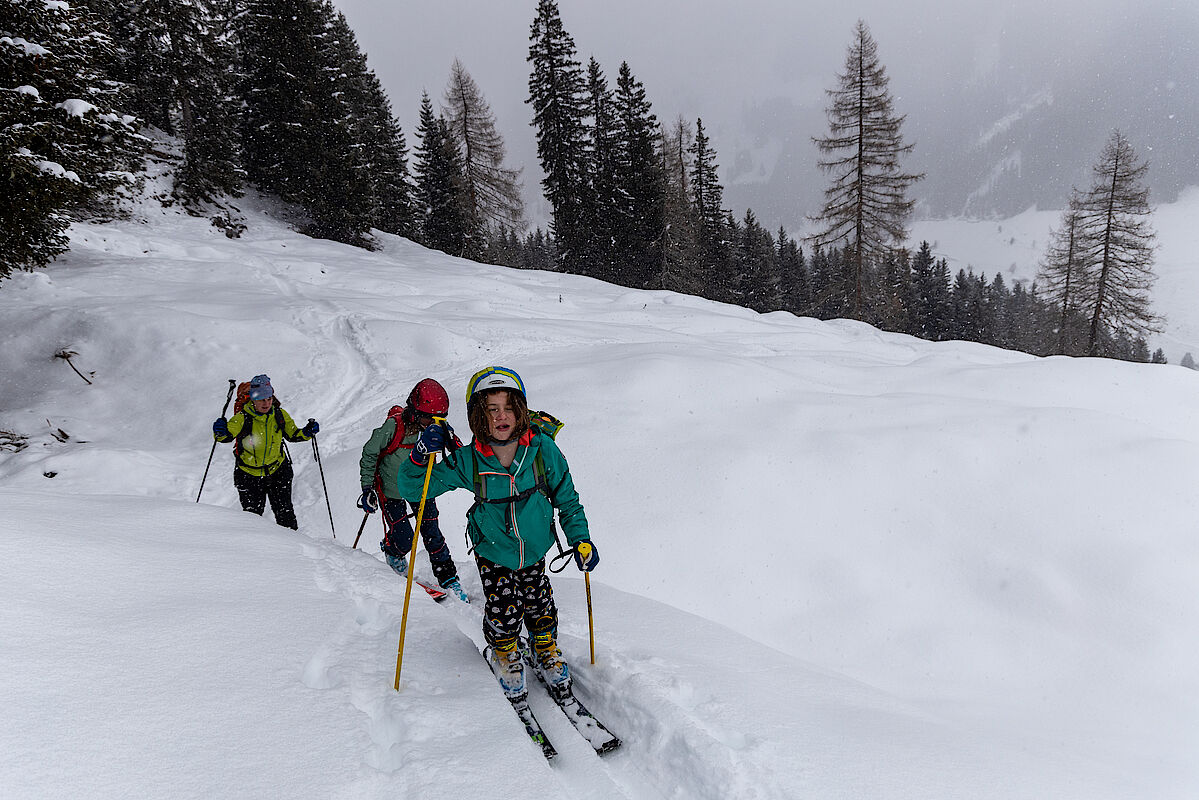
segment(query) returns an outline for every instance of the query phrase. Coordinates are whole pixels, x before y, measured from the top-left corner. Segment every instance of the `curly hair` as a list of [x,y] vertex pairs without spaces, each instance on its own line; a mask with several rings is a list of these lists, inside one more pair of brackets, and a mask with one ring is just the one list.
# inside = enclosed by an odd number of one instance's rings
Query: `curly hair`
[[481,442],[486,442],[490,440],[489,420],[486,411],[486,398],[490,395],[497,392],[506,392],[515,415],[516,419],[513,438],[518,438],[522,436],[529,430],[531,423],[529,410],[524,395],[520,392],[508,389],[494,389],[489,391],[477,393],[468,404],[468,422],[475,439]]

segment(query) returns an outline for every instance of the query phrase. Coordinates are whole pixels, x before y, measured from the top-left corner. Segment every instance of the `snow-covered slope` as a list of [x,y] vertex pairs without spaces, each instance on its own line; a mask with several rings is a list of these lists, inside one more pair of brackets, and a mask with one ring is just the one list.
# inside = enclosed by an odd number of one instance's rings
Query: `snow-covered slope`
[[[0,289],[0,428],[29,437],[22,451],[0,450],[0,686],[0,782],[9,797],[342,797],[517,796],[671,798],[907,797],[1188,798],[1199,792],[1199,658],[1192,641],[1199,618],[1199,544],[1193,534],[1199,466],[1199,374],[1176,367],[1032,357],[964,343],[928,343],[855,324],[765,315],[664,292],[634,292],[571,276],[479,266],[385,236],[376,254],[301,237],[256,208],[243,238],[232,242],[204,221],[147,206],[142,219],[73,229],[73,251],[45,272],[17,275]],[[359,449],[372,428],[419,377],[434,376],[451,390],[451,422],[466,430],[461,394],[468,374],[491,362],[520,370],[533,404],[567,420],[559,440],[571,464],[603,560],[593,579],[598,664],[589,665],[584,586],[572,568],[557,578],[564,646],[588,703],[626,740],[623,749],[599,761],[544,698],[535,707],[562,756],[550,767],[527,740],[478,655],[479,611],[412,597],[401,693],[391,689],[404,585],[380,560],[374,519],[354,551]],[[320,453],[338,535],[334,540],[311,447],[295,446],[298,535],[236,510],[228,448],[219,448],[200,505],[194,502],[229,377],[242,379],[266,371],[292,416],[321,420]],[[480,584],[461,537],[466,495],[441,502],[442,527],[476,601]],[[54,354],[64,349],[94,384],[88,385]]]

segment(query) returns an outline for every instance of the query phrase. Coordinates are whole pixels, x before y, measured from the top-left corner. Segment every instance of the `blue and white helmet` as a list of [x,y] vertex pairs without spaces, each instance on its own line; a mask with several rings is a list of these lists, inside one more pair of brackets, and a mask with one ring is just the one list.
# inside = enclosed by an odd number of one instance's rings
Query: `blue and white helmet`
[[494,389],[510,389],[518,391],[527,402],[527,397],[522,379],[514,370],[500,366],[489,366],[475,373],[468,382],[466,396],[468,406],[476,394]]

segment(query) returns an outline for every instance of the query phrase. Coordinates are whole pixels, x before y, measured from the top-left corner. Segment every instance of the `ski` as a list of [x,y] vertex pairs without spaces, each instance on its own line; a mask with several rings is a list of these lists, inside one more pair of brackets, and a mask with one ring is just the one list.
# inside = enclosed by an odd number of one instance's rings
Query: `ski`
[[597,719],[574,694],[571,685],[573,679],[560,688],[556,688],[547,683],[527,640],[522,640],[519,648],[529,670],[534,673],[549,695],[575,728],[592,747],[597,754],[604,754],[617,749],[622,745],[622,741]]
[[[524,725],[526,732],[533,743],[540,747],[543,755],[547,760],[551,760],[556,756],[557,752],[543,730],[529,706],[526,692],[517,698],[507,698],[513,709]],[[482,652],[485,659],[494,676],[495,672],[490,655],[490,645]]]
[[450,595],[444,590],[425,583],[419,580],[414,579],[414,583],[419,586],[433,599],[439,603],[443,602]]

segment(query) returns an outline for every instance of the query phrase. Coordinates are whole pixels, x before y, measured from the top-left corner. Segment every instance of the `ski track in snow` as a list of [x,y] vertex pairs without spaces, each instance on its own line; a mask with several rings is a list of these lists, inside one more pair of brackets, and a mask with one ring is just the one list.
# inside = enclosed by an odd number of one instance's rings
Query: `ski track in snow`
[[[670,678],[666,663],[608,647],[601,648],[598,668],[589,664],[586,619],[562,618],[560,640],[569,657],[579,698],[624,741],[620,750],[598,757],[529,673],[530,705],[559,754],[549,765],[529,740],[481,656],[483,646],[481,609],[451,600],[437,604],[415,585],[411,596],[400,693],[392,689],[394,656],[402,610],[405,581],[376,557],[330,541],[314,540],[304,543],[304,553],[313,560],[318,588],[347,598],[353,610],[351,619],[312,657],[303,675],[309,688],[346,692],[350,703],[365,715],[374,748],[363,760],[373,770],[410,781],[414,761],[434,763],[428,747],[445,728],[446,718],[439,707],[469,705],[453,726],[493,728],[494,757],[546,782],[546,789],[561,796],[650,800],[684,797],[702,800],[736,797],[751,800],[790,796],[759,758],[743,759],[756,742],[741,731],[718,728],[688,712],[702,706],[711,718],[716,700],[690,684]],[[463,582],[477,604],[482,590],[469,564],[459,566]],[[418,557],[418,577],[431,579],[425,557]],[[439,792],[447,792],[444,774],[438,780]],[[659,672],[668,676],[660,680],[646,677]],[[410,784],[406,787],[419,794],[421,786]],[[461,790],[478,792],[474,784]]]
[[[414,762],[428,759],[422,750],[446,725],[436,708],[470,699],[471,710],[458,719],[456,726],[467,728],[480,724],[496,728],[492,735],[498,756],[543,781],[554,796],[660,800],[669,796],[654,789],[649,776],[663,771],[636,758],[631,742],[614,754],[598,757],[530,675],[530,703],[559,754],[550,765],[528,738],[482,658],[481,611],[451,600],[438,605],[415,585],[410,603],[401,691],[396,694],[385,653],[396,647],[405,581],[373,556],[315,539],[304,544],[304,553],[316,564],[316,582],[320,589],[346,597],[353,607],[353,618],[308,661],[303,680],[309,688],[348,692],[349,702],[366,716],[374,750],[364,758],[369,767],[392,778],[408,776]],[[611,703],[611,692],[592,696],[580,689],[580,697],[598,696],[596,714]],[[440,777],[439,793],[456,796]],[[468,794],[480,790],[474,783],[459,788]],[[477,600],[480,590],[476,579],[470,582]],[[426,579],[427,568],[421,558],[419,570]],[[408,785],[409,789],[421,796],[419,785]],[[459,687],[464,681],[471,685],[468,693]]]

